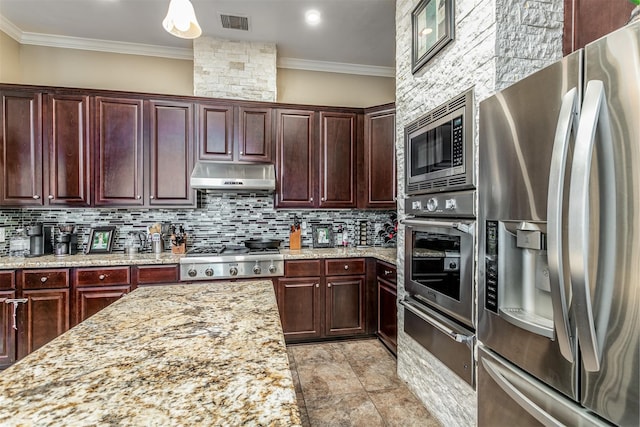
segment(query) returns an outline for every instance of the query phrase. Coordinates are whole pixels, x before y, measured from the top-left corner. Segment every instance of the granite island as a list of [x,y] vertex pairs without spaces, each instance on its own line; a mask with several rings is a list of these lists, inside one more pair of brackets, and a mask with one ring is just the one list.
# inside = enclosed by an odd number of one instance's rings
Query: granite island
[[300,425],[299,412],[271,280],[160,286],[137,289],[26,357],[0,374],[0,425],[50,425],[136,425],[153,426],[228,425],[291,426]]

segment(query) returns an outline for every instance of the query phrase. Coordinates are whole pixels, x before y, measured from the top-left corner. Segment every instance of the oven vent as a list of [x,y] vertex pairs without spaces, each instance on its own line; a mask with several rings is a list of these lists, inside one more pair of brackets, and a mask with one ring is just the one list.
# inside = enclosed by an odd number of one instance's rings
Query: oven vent
[[446,105],[445,105],[432,112],[432,121],[438,120],[439,119],[449,113],[449,111]]
[[453,111],[465,105],[466,99],[466,94],[458,98],[451,101],[448,106],[449,111]]
[[465,176],[462,176],[458,177],[449,179],[449,185],[452,186],[465,185],[467,184]]
[[446,188],[449,184],[449,180],[447,179],[442,179],[440,180],[436,180],[432,181],[433,187],[436,188]]
[[226,14],[220,14],[221,21],[222,27],[226,29],[230,29],[248,31],[249,29],[248,21],[248,17]]

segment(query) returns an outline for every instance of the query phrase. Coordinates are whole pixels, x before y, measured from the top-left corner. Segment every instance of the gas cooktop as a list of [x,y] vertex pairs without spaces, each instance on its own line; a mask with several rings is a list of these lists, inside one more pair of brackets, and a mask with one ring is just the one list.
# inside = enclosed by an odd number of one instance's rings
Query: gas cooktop
[[218,256],[249,254],[279,253],[279,249],[275,248],[250,249],[245,246],[225,245],[217,246],[195,247],[186,252],[186,257]]

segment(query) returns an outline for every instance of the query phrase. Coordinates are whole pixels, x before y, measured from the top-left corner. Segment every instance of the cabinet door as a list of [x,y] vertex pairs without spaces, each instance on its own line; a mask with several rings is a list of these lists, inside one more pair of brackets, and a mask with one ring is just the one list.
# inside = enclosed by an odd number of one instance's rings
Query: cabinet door
[[310,277],[306,278],[284,278],[278,279],[278,303],[284,335],[287,341],[313,338],[317,338],[321,336],[321,317],[320,313],[321,307],[320,300],[321,296],[320,281],[320,277]]
[[177,284],[179,281],[179,265],[147,265],[145,266],[141,266],[131,267],[134,277],[134,281],[137,286],[164,284]]
[[112,205],[143,205],[143,101],[138,99],[96,97],[96,114],[97,118],[95,146],[96,160],[95,168],[96,176],[95,205],[99,206]]
[[397,292],[395,286],[385,280],[377,279],[378,291],[378,322],[377,333],[379,337],[394,354],[397,352],[397,305],[396,300]]
[[239,115],[238,150],[238,160],[250,162],[263,162],[267,163],[272,162],[272,137],[271,122],[272,120],[270,108],[250,108],[240,107],[238,111]]
[[314,196],[315,182],[314,178],[316,169],[315,140],[315,129],[314,125],[315,115],[313,111],[279,110],[277,114],[277,138],[276,147],[277,189],[276,206],[282,208],[296,207],[309,208],[314,207]]
[[199,159],[206,160],[229,161],[233,160],[233,142],[234,138],[233,131],[233,106],[213,104],[200,104],[198,107],[198,112],[199,130],[198,135]]
[[396,167],[395,144],[395,110],[370,113],[365,116],[364,149],[364,179],[360,190],[365,196],[361,208],[377,208],[396,209]]
[[42,95],[36,92],[26,91],[1,91],[0,95],[2,103],[0,118],[0,168],[2,175],[2,188],[0,194],[0,203],[4,205],[25,206],[31,205],[36,206],[43,205],[42,152]]
[[75,309],[74,324],[80,323],[101,310],[105,308],[120,298],[127,293],[131,291],[131,287],[127,284],[122,286],[95,287],[79,288],[75,289]]
[[191,189],[189,182],[190,176],[193,168],[194,154],[193,104],[158,101],[150,101],[150,112],[151,116],[149,129],[150,186],[149,205],[194,206],[196,201],[195,190]]
[[24,320],[19,328],[18,347],[18,358],[19,360],[68,330],[70,317],[69,304],[69,289],[44,290],[24,290],[21,297],[29,299],[23,309]]
[[46,155],[49,161],[45,163],[45,188],[49,189],[46,197],[49,205],[90,206],[90,130],[89,97],[84,95],[66,95],[50,94],[45,97],[44,119]]
[[4,303],[6,299],[14,299],[16,294],[14,290],[9,290],[7,291],[0,291],[0,364],[0,368],[6,367],[12,364],[16,359],[16,332],[13,326],[13,304]]
[[325,322],[325,335],[330,336],[351,335],[365,333],[364,295],[364,288],[365,278],[361,276],[335,276],[337,277],[326,277]]
[[320,166],[320,201],[319,206],[325,208],[355,208],[357,203],[356,192],[356,125],[357,115],[349,113],[324,113],[320,113],[321,121]]

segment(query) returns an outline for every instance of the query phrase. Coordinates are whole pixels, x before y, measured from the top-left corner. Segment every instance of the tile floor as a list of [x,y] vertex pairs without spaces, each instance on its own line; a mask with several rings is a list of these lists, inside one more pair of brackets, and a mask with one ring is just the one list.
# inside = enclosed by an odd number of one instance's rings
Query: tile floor
[[440,425],[396,375],[396,360],[377,339],[324,343],[289,345],[288,352],[303,426],[363,426],[370,427],[377,426],[428,427]]

